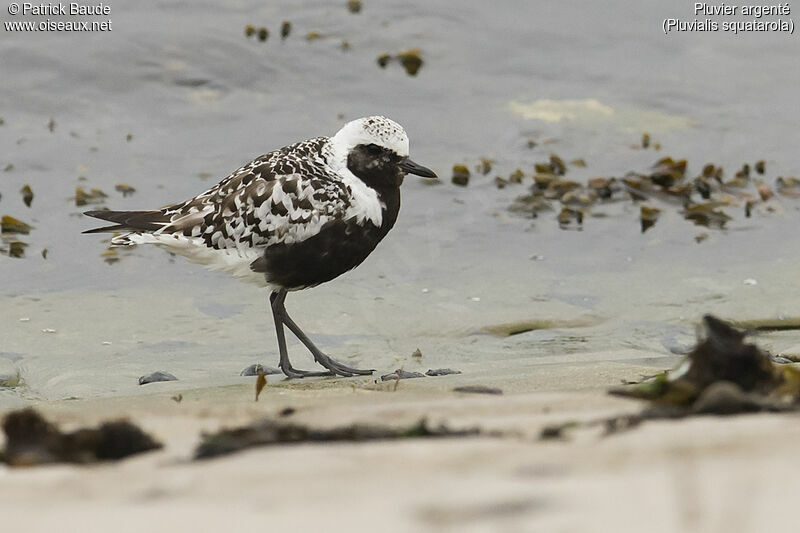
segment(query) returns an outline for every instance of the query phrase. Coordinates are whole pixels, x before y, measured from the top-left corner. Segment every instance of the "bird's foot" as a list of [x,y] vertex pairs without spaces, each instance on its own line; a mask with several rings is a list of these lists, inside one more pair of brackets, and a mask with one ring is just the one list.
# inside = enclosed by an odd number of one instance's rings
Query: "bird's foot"
[[304,378],[309,377],[328,377],[336,375],[332,370],[324,371],[310,371],[295,369],[289,365],[281,366],[281,369],[286,376],[290,379]]
[[322,365],[330,371],[342,376],[349,377],[355,375],[371,375],[375,370],[369,370],[359,369],[347,366],[324,354],[319,353],[315,355],[314,353],[316,362]]

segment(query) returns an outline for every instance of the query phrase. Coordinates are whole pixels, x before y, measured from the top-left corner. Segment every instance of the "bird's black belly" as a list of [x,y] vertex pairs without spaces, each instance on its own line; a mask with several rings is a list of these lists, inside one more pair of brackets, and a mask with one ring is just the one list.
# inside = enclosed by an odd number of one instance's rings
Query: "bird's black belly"
[[263,257],[254,262],[250,267],[255,271],[264,273],[268,282],[288,289],[297,289],[314,286],[331,280],[359,265],[374,249],[385,234],[382,230],[368,221],[361,225],[352,220],[332,222],[324,226],[318,234],[303,241],[289,244],[281,243],[268,247]]

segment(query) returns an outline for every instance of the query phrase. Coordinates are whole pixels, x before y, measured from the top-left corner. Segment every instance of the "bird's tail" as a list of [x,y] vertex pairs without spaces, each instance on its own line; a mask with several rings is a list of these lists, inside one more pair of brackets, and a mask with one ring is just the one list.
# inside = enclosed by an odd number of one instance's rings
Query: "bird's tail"
[[162,211],[123,211],[98,210],[84,212],[85,215],[115,223],[113,225],[96,228],[84,231],[83,233],[116,232],[124,231],[147,232],[153,232],[158,230],[169,224],[169,217]]
[[86,234],[108,232],[130,232],[124,235],[114,237],[111,244],[120,245],[134,244],[127,238],[130,233],[140,234],[154,232],[164,227],[170,223],[169,217],[162,211],[124,211],[96,210],[84,212],[85,215],[115,223],[111,225],[95,228],[81,232]]

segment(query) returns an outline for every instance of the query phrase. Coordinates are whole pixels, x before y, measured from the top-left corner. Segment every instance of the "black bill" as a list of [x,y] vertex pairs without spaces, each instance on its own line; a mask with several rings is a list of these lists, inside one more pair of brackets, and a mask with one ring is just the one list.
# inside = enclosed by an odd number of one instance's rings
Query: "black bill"
[[400,161],[399,166],[406,173],[428,178],[436,178],[437,176],[433,171],[425,167],[414,162],[407,157]]

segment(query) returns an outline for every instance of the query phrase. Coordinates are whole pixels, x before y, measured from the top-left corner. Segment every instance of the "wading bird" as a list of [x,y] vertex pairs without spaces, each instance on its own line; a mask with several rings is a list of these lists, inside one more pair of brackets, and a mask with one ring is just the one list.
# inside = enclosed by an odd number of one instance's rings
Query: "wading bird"
[[[344,365],[319,350],[287,313],[284,303],[288,292],[312,287],[331,280],[361,264],[395,224],[400,206],[400,186],[406,173],[426,177],[437,177],[433,171],[410,160],[408,136],[400,125],[386,117],[374,116],[350,121],[332,137],[320,137],[300,142],[263,155],[235,171],[215,186],[191,199],[159,210],[139,211],[87,211],[86,215],[114,223],[84,232],[125,232],[112,238],[112,245],[125,246],[148,243],[155,244],[195,262],[269,288],[269,297],[276,330],[282,371],[290,378],[326,375],[372,374],[372,370],[362,370]],[[306,371],[293,368],[288,358],[284,325],[302,342],[325,371]]]

